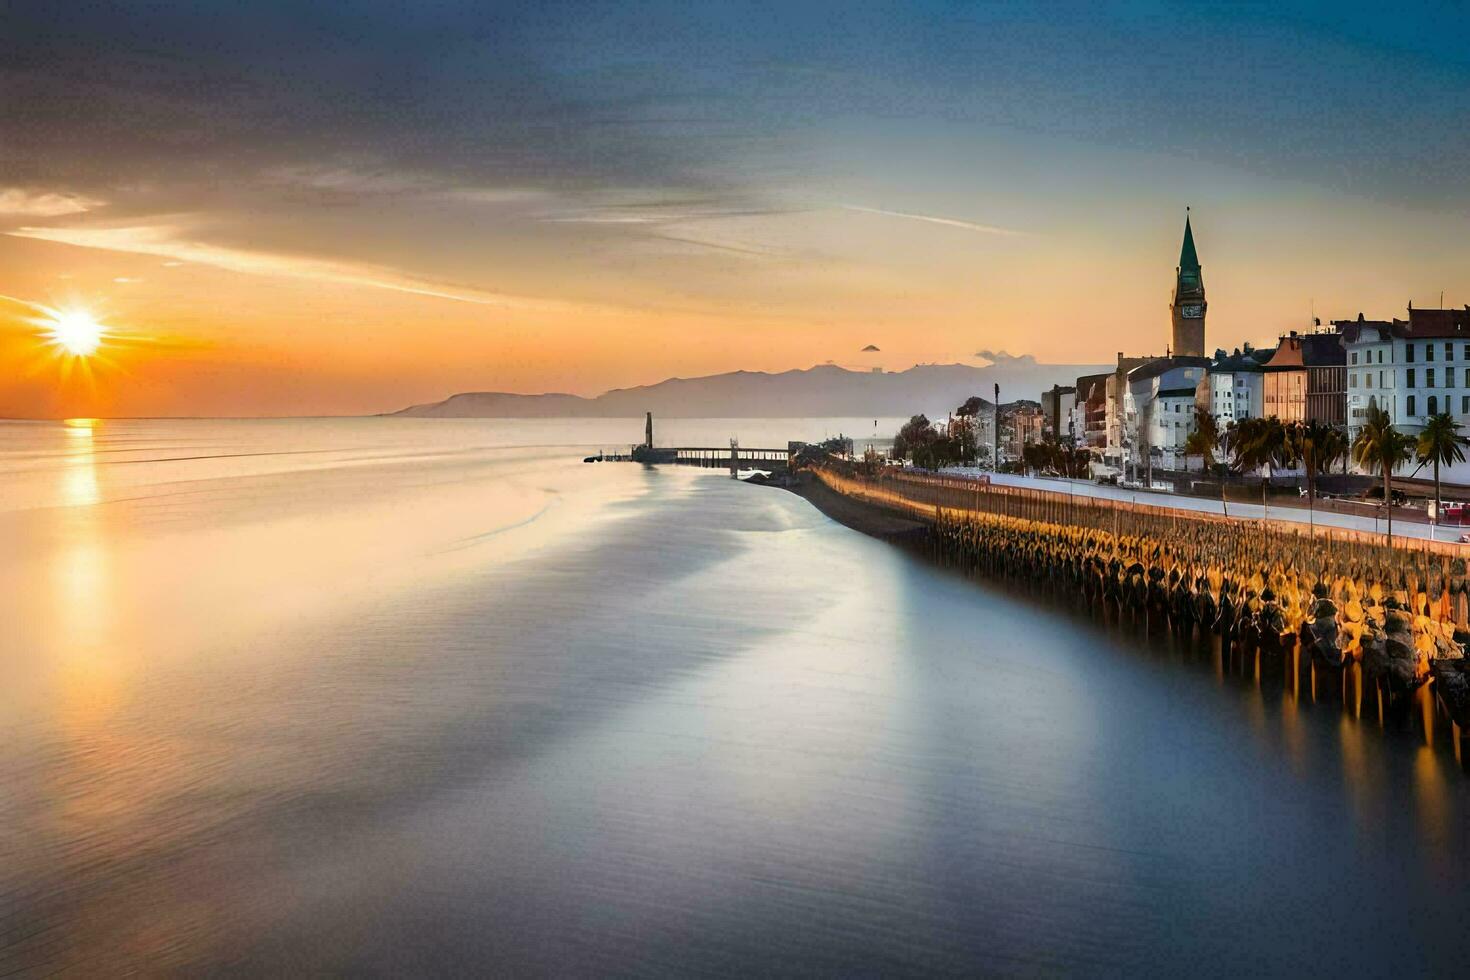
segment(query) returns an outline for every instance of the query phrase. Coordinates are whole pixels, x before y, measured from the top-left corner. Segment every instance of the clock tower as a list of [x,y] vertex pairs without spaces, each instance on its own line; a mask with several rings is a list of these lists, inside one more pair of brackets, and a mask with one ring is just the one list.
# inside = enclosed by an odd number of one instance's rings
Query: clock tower
[[1179,266],[1176,270],[1176,283],[1170,305],[1172,320],[1172,354],[1177,355],[1204,356],[1206,301],[1201,269],[1194,242],[1189,217],[1187,212]]

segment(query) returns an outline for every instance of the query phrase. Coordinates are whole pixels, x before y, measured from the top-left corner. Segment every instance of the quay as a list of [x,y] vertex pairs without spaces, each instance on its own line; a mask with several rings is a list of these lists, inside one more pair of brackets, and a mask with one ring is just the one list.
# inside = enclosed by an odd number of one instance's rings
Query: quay
[[1313,698],[1337,696],[1356,718],[1367,712],[1382,724],[1416,717],[1429,741],[1439,727],[1461,757],[1461,732],[1470,725],[1470,679],[1464,652],[1470,640],[1470,584],[1463,546],[1420,539],[1385,541],[1384,536],[1352,529],[1243,518],[949,477],[866,469],[841,460],[827,460],[801,476],[827,493],[919,526],[923,536],[904,535],[940,562],[968,574],[1012,580],[1081,603],[1103,615],[1207,643],[1247,673],[1279,672],[1294,695],[1305,685]]

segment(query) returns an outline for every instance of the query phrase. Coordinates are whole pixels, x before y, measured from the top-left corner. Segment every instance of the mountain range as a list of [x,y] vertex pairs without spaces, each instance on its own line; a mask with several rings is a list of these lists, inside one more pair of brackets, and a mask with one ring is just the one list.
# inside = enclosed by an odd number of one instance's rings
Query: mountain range
[[662,418],[901,417],[921,412],[940,417],[974,394],[991,400],[995,383],[1000,385],[1002,400],[1034,399],[1054,384],[1073,385],[1078,376],[1109,371],[1109,365],[1062,365],[1037,363],[1032,357],[997,354],[993,364],[982,367],[960,364],[924,364],[898,372],[856,371],[829,364],[777,373],[739,371],[694,378],[674,378],[650,385],[611,390],[593,398],[561,393],[531,395],[499,392],[464,392],[435,403],[411,406],[388,414],[415,417],[462,418],[641,417],[647,410]]

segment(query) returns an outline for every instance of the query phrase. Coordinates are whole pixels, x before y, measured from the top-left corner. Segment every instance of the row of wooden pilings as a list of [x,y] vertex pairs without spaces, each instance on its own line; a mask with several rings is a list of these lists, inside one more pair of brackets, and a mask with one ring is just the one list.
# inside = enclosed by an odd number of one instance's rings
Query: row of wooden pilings
[[1340,691],[1345,706],[1361,716],[1364,695],[1380,720],[1420,718],[1426,735],[1433,739],[1435,715],[1445,716],[1458,758],[1461,728],[1470,727],[1470,676],[1465,675],[1465,644],[1470,641],[1470,579],[1456,546],[1415,540],[1389,547],[1380,536],[1349,530],[1243,519],[947,477],[907,474],[866,475],[859,469],[827,465],[815,473],[832,490],[929,523],[935,556],[968,572],[1040,583],[1114,614],[1148,622],[1166,622],[1174,632],[1220,642],[1224,657],[1252,659],[1255,671],[1279,662],[1294,688],[1305,676],[1315,699],[1321,684]]

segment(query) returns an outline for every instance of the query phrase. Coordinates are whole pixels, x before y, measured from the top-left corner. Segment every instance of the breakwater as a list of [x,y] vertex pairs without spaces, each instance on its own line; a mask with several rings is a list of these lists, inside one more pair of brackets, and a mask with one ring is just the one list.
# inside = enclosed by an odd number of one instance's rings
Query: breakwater
[[1457,754],[1461,728],[1470,727],[1470,676],[1465,675],[1465,648],[1470,639],[1470,582],[1460,546],[1416,540],[1388,543],[1378,534],[1276,521],[1250,520],[1024,488],[994,486],[970,480],[910,474],[867,475],[854,466],[824,465],[815,476],[832,491],[926,523],[934,557],[969,573],[1016,579],[1048,587],[1107,611],[1219,643],[1257,670],[1278,663],[1294,683],[1305,676],[1315,697],[1319,686],[1340,691],[1345,706],[1386,719],[1412,702],[1422,705],[1426,730],[1433,730],[1429,711],[1449,715]]

